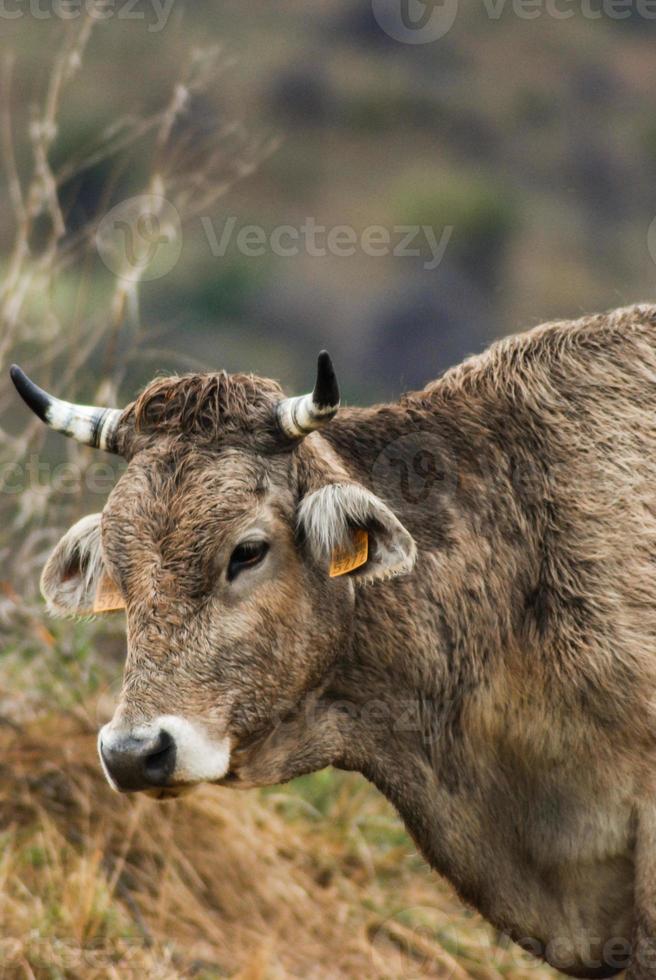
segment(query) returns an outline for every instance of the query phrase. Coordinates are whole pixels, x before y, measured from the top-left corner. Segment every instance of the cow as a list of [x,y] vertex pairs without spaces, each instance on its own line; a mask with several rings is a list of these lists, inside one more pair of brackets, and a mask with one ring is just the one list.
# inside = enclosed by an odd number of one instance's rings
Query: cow
[[43,392],[16,366],[11,375],[22,398],[51,428],[124,457],[128,464],[101,512],[82,519],[63,536],[44,568],[41,588],[51,611],[65,616],[124,605],[127,619],[127,656],[119,707],[99,734],[99,756],[111,786],[167,799],[201,783],[247,788],[283,782],[330,765],[361,773],[393,803],[425,859],[501,932],[569,976],[606,978],[628,967],[628,980],[656,979],[656,306],[640,305],[582,319],[550,323],[500,341],[397,402],[364,408],[342,407],[331,359],[322,351],[312,394],[288,398],[274,380],[224,372],[157,378],[124,411],[72,405]]

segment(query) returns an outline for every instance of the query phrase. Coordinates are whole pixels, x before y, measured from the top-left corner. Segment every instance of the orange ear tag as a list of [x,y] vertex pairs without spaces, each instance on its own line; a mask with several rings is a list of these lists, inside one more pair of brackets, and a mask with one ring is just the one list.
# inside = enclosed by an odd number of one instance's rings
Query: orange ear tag
[[329,569],[329,577],[337,577],[346,574],[358,568],[366,563],[368,559],[368,533],[361,529],[356,529],[353,533],[353,540],[352,547],[343,549],[337,549],[333,552]]
[[93,607],[92,614],[100,614],[115,611],[125,608],[125,602],[121,594],[112,580],[107,573],[103,573],[100,579],[96,592]]

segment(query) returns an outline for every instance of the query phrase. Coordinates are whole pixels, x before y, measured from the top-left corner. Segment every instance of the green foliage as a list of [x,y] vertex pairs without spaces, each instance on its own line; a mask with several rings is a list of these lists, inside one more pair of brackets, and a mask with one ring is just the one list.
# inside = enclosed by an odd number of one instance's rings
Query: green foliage
[[340,115],[341,122],[347,126],[364,133],[384,133],[408,127],[438,131],[449,122],[449,113],[439,101],[419,91],[390,93],[384,90],[374,89],[354,93],[345,99]]
[[189,296],[189,301],[195,311],[204,318],[212,320],[243,316],[249,300],[265,278],[262,259],[244,258],[237,257],[228,258],[214,264],[201,281],[194,284],[194,291]]
[[526,87],[518,93],[515,105],[516,118],[519,123],[536,129],[543,128],[554,122],[558,114],[559,106],[551,91],[534,87]]
[[518,226],[518,198],[502,182],[479,173],[450,171],[446,173],[424,174],[408,174],[397,190],[395,212],[401,224],[431,226],[438,236],[446,226],[452,226],[453,230],[448,249],[449,256],[458,260],[471,275],[484,281],[498,271],[505,249]]
[[642,142],[645,154],[650,165],[652,168],[656,163],[656,122],[650,121],[645,125],[642,137]]

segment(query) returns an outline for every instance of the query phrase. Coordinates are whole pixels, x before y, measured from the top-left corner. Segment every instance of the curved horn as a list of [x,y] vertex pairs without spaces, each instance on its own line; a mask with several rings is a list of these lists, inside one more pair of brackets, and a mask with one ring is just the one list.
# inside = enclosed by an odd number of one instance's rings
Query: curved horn
[[282,431],[291,438],[300,438],[321,427],[333,418],[338,410],[340,402],[339,388],[331,359],[327,351],[323,350],[318,355],[316,384],[312,393],[285,399],[278,404],[277,411],[277,418]]
[[80,443],[112,452],[116,452],[115,443],[115,434],[122,411],[74,404],[53,397],[33,383],[17,364],[10,367],[10,376],[19,394],[31,410],[46,424],[51,428],[75,439]]

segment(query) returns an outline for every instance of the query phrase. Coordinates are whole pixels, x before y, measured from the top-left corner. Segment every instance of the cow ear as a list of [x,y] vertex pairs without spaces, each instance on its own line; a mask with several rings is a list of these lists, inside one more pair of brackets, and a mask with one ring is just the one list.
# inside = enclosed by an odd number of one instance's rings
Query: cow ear
[[416,547],[412,536],[383,501],[359,484],[329,484],[303,498],[299,509],[298,523],[316,559],[326,563],[329,574],[333,576],[348,574],[363,583],[410,572],[416,559]]
[[41,579],[41,590],[52,615],[88,615],[105,610],[99,607],[108,578],[103,561],[100,544],[100,514],[92,514],[78,521],[60,540],[46,564]]

